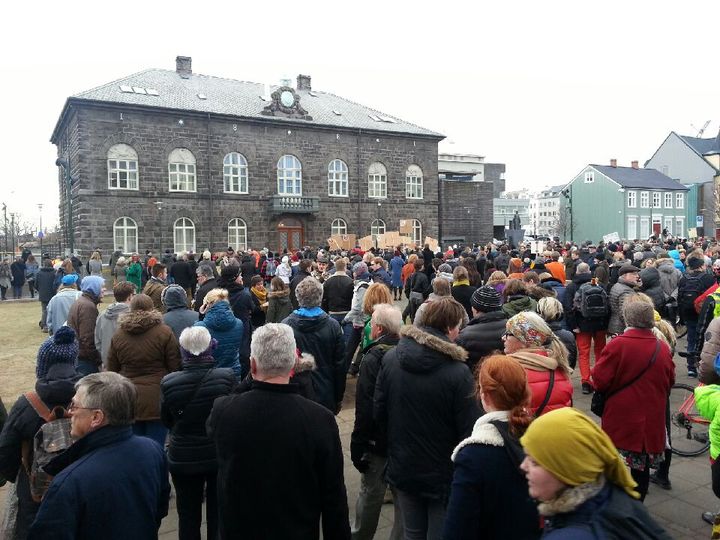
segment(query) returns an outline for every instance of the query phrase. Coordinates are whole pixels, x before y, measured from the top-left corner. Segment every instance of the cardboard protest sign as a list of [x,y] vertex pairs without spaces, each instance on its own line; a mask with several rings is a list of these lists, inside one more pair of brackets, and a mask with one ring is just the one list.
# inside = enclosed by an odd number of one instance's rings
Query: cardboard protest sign
[[367,251],[374,246],[373,236],[369,235],[364,237],[363,237],[358,240],[357,243],[363,251]]
[[401,235],[410,235],[412,234],[413,224],[412,220],[400,220],[400,222],[399,231]]
[[428,236],[426,236],[424,242],[424,244],[428,244],[430,249],[435,253],[439,252],[439,247],[438,240]]
[[332,235],[328,240],[328,244],[331,250],[343,250],[347,251],[355,247],[356,243],[356,235],[352,234],[347,234],[345,235]]
[[610,233],[603,236],[603,239],[606,244],[608,243],[615,242],[619,242],[620,240],[619,234],[616,232],[612,232],[614,233]]

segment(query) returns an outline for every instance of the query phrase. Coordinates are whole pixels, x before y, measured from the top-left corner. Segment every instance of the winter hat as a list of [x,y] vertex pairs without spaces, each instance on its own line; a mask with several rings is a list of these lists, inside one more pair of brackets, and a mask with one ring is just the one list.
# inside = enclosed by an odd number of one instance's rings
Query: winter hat
[[452,267],[448,264],[446,263],[442,263],[438,268],[438,272],[443,273],[452,273],[453,271]]
[[81,292],[88,292],[97,298],[101,295],[102,288],[104,285],[104,279],[99,276],[87,276],[82,280],[81,285]]
[[618,272],[619,277],[620,276],[625,275],[631,273],[639,273],[640,271],[641,270],[632,264],[624,264],[620,269]]
[[180,285],[172,284],[163,289],[161,296],[161,302],[168,310],[182,308],[187,308],[187,293]]
[[488,312],[500,310],[502,303],[500,293],[490,286],[484,286],[476,289],[473,293],[471,299],[471,305],[478,311],[487,313]]
[[55,364],[75,364],[78,354],[79,349],[75,332],[71,327],[65,326],[61,326],[53,335],[49,337],[43,342],[38,350],[36,368],[36,377],[39,379],[45,378],[50,367]]
[[[552,332],[544,321],[538,314],[530,312],[521,312],[509,319],[506,324],[506,330],[520,341],[527,347],[545,347],[553,336]],[[546,333],[543,331],[543,327],[550,331]]]
[[74,274],[68,274],[62,277],[62,285],[66,286],[70,286],[75,284],[78,278],[78,275],[73,273]]
[[687,265],[690,269],[695,270],[700,268],[705,262],[704,258],[698,257],[690,257],[687,263]]
[[228,264],[222,268],[221,273],[221,277],[224,281],[229,282],[236,280],[240,273],[240,267],[235,264]]

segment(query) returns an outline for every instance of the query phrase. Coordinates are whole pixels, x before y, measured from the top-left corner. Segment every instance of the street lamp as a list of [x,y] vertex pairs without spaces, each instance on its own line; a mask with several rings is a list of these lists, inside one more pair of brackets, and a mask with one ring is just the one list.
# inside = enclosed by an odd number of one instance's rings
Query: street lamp
[[8,230],[7,211],[7,207],[5,203],[3,203],[2,210],[3,208],[4,222],[4,231],[5,243],[4,247],[6,254],[8,251]]
[[67,224],[67,231],[70,255],[72,255],[74,251],[74,236],[73,225],[71,192],[73,179],[71,175],[71,169],[69,159],[59,158],[55,161],[55,165],[63,168],[65,173],[65,182],[67,202],[67,211],[68,215]]
[[567,209],[569,217],[570,238],[570,242],[573,242],[573,224],[572,201],[572,184],[569,187],[561,191],[561,194],[567,199],[568,203]]
[[41,203],[37,205],[39,210],[39,231],[38,235],[40,242],[40,255],[42,259],[43,251],[43,242],[44,232],[42,226],[42,211],[43,203],[42,205]]
[[375,246],[376,252],[379,248],[379,240],[380,218],[380,213],[382,204],[380,201],[377,203],[376,226],[375,242]]
[[16,239],[15,230],[15,218],[16,214],[15,213],[11,213],[11,242],[12,256],[14,259],[15,253],[15,237]]
[[159,242],[160,244],[159,249],[159,253],[160,253],[159,257],[162,257],[163,251],[162,242],[163,234],[162,213],[162,209],[163,201],[156,201],[155,204],[157,208],[158,215],[159,229]]

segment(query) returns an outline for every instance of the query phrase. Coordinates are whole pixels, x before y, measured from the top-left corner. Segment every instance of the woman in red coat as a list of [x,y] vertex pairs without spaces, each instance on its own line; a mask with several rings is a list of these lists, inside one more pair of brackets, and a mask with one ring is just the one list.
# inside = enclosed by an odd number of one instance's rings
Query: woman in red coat
[[[573,372],[568,363],[568,352],[566,348],[542,318],[534,312],[521,312],[509,319],[506,324],[506,332],[504,336],[504,351],[522,365],[526,372],[532,395],[530,407],[532,414],[538,416],[552,410],[572,405],[573,386],[569,376]],[[545,401],[545,406],[538,410]]]
[[607,398],[602,419],[602,428],[609,436],[631,469],[632,476],[638,484],[637,490],[644,501],[649,485],[650,469],[662,461],[666,438],[665,417],[666,401],[675,379],[675,368],[669,346],[653,334],[654,318],[653,306],[643,302],[626,302],[623,313],[628,328],[619,336],[608,343],[592,371],[593,385],[597,391],[614,394]]

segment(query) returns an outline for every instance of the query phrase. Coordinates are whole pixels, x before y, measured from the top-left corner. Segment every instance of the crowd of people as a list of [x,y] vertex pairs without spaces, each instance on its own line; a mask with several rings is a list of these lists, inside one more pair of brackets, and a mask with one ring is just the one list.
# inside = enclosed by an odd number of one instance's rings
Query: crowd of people
[[[715,360],[720,348],[720,246],[650,238],[650,242],[549,244],[542,253],[503,245],[452,247],[440,254],[425,248],[339,252],[321,248],[281,254],[263,251],[164,254],[162,258],[114,253],[108,263],[114,301],[100,312],[106,285],[99,251],[85,264],[44,258],[34,278],[42,305],[40,328],[50,334],[38,350],[35,388],[17,398],[0,433],[0,480],[13,482],[15,505],[11,538],[151,538],[168,512],[169,477],[175,490],[180,539],[199,538],[204,506],[208,538],[298,538],[373,539],[384,501],[391,499],[394,507],[393,539],[526,538],[580,538],[670,538],[642,506],[651,483],[669,490],[668,396],[675,379],[676,326],[688,328],[687,373],[707,384],[698,390],[698,408],[720,425],[720,377]],[[351,379],[355,378],[355,419],[350,441],[350,460],[361,476],[354,518],[350,523],[343,467],[343,452],[336,420]],[[579,367],[581,390],[600,404],[601,426],[573,407],[572,373]],[[711,430],[711,479],[720,498],[720,441]],[[60,436],[68,442],[55,453],[38,446],[38,434]]]

